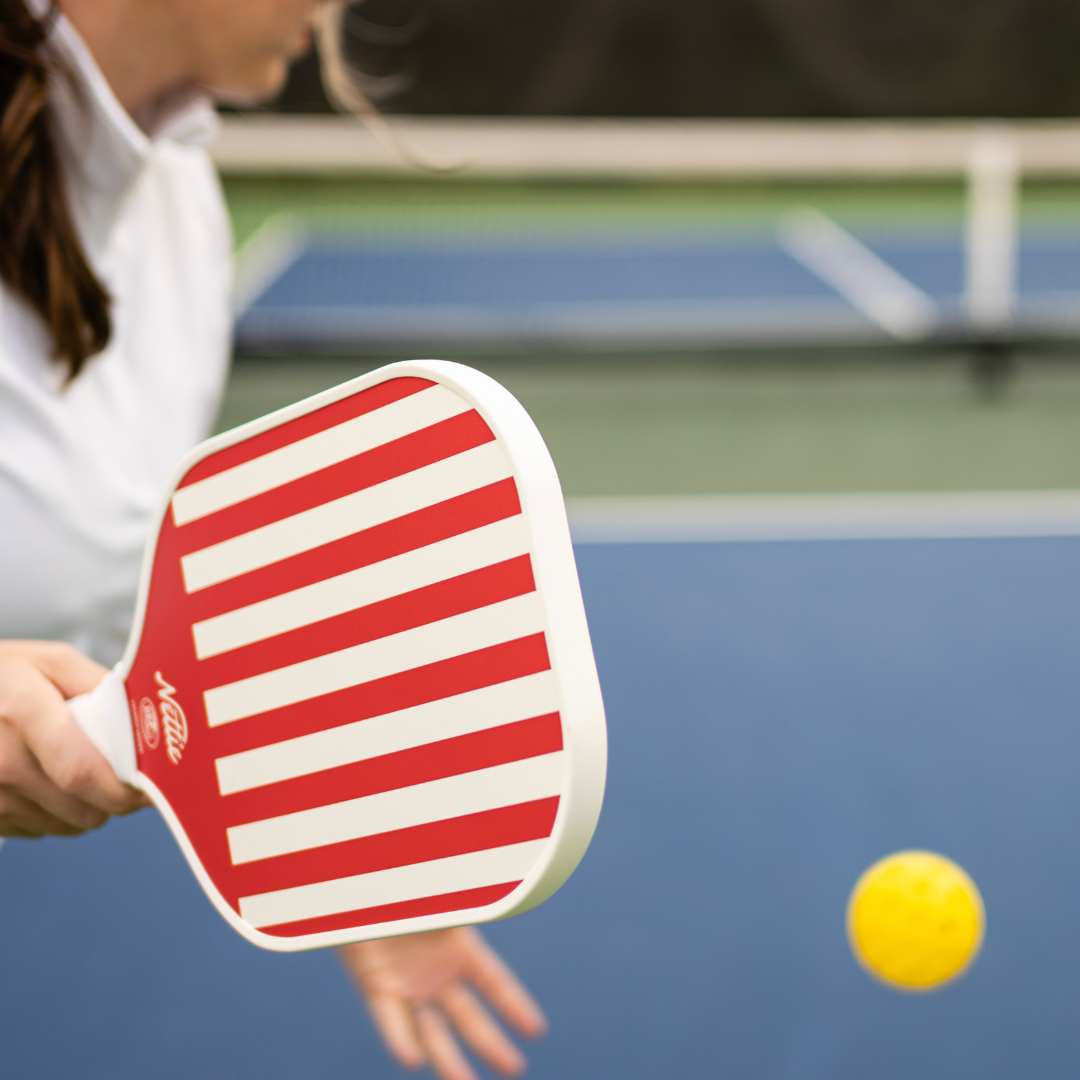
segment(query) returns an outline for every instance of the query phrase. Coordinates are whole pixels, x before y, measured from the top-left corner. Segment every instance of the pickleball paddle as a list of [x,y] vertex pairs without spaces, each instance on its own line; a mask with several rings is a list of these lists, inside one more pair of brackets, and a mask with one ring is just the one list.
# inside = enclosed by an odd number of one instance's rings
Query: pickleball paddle
[[528,910],[560,888],[585,852],[598,818],[605,780],[606,738],[603,708],[557,473],[539,433],[520,404],[491,378],[459,364],[425,361],[394,364],[207,441],[184,458],[159,509],[145,557],[133,629],[124,657],[96,690],[68,703],[77,721],[124,779],[151,795],[216,909],[247,939],[268,949],[295,950],[491,920]]

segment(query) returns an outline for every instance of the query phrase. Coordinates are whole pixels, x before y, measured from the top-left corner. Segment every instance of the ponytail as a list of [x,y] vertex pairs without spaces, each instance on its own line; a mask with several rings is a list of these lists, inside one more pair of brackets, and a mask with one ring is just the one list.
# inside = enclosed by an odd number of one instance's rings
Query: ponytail
[[67,363],[70,379],[75,377],[88,359],[105,348],[111,335],[110,297],[91,268],[76,231],[67,202],[59,156],[54,141],[48,99],[49,75],[62,72],[46,40],[56,8],[42,21],[33,17],[24,0],[0,0],[0,279],[40,315],[51,335],[55,357]]

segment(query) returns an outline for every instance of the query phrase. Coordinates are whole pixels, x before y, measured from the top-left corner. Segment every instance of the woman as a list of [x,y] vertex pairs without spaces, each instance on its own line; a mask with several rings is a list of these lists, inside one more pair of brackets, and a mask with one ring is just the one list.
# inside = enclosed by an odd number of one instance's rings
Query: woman
[[[209,93],[253,100],[273,93],[283,81],[289,61],[309,47],[318,0],[0,0],[0,523],[0,639],[0,649],[0,834],[9,836],[76,835],[146,805],[142,795],[122,783],[71,720],[62,701],[92,688],[123,649],[150,517],[176,460],[207,433],[225,380],[229,340],[229,233],[222,197],[204,146],[215,131]],[[475,1076],[451,1030],[505,1075],[522,1071],[525,1061],[474,993],[478,990],[521,1034],[539,1035],[545,1023],[536,1004],[474,930],[452,930],[345,947],[340,952],[392,1054],[408,1068],[429,1064],[448,1080]]]

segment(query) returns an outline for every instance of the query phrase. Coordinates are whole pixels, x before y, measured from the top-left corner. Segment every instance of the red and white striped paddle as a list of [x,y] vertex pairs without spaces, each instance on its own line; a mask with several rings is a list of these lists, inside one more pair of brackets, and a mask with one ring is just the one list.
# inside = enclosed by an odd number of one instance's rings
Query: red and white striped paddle
[[205,442],[179,465],[146,553],[133,632],[124,658],[95,691],[69,703],[77,720],[123,778],[151,794],[216,908],[248,940],[270,949],[295,950],[489,920],[528,910],[553,893],[571,874],[588,844],[600,812],[607,760],[603,709],[558,477],[542,439],[521,405],[495,381],[460,364],[428,361],[392,365]]

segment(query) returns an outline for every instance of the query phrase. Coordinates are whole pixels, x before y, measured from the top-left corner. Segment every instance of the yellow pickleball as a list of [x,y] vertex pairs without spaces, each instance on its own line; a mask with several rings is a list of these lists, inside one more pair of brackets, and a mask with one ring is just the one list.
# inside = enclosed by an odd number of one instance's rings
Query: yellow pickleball
[[847,910],[848,939],[855,957],[869,973],[894,988],[910,991],[930,991],[961,975],[977,957],[985,933],[985,913],[982,898],[974,882],[957,864],[938,854],[925,851],[904,851],[888,856],[870,867],[860,878],[852,891]]

